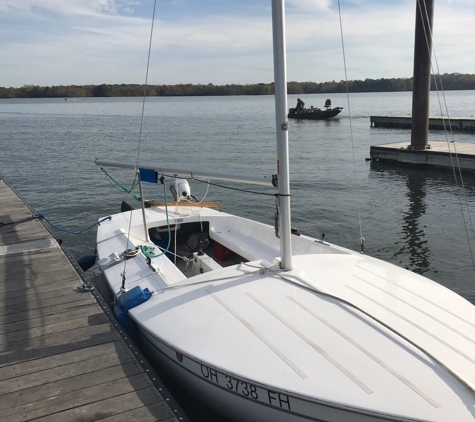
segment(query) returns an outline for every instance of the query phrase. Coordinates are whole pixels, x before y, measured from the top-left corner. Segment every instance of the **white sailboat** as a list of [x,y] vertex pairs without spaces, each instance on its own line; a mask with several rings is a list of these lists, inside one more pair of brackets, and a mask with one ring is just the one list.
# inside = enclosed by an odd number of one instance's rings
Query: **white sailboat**
[[[277,151],[279,173],[275,178],[182,168],[154,163],[120,163],[96,160],[97,165],[149,170],[161,176],[214,178],[269,186],[278,185],[278,217],[274,227],[218,211],[202,203],[191,203],[188,184],[181,179],[174,182],[177,204],[159,204],[141,209],[122,212],[101,223],[97,235],[97,252],[108,286],[117,300],[116,313],[125,323],[129,319],[157,366],[172,376],[177,384],[228,418],[238,421],[374,422],[378,421],[471,422],[475,421],[475,307],[457,294],[421,276],[382,261],[307,236],[291,234],[288,162],[284,11],[283,0],[272,0],[275,74]],[[189,263],[175,256],[189,256]]]

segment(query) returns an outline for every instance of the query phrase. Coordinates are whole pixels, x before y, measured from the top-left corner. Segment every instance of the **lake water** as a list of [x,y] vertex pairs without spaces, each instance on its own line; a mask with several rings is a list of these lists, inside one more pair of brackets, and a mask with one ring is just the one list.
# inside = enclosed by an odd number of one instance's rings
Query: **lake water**
[[[94,223],[98,218],[119,211],[121,200],[134,201],[114,190],[94,162],[95,158],[135,162],[137,156],[143,161],[261,174],[275,174],[275,132],[273,96],[246,97],[197,97],[147,98],[140,147],[139,140],[142,98],[28,99],[0,100],[0,172],[35,210],[57,226],[72,231],[78,231]],[[451,171],[419,170],[366,161],[371,145],[405,141],[410,142],[410,130],[370,128],[370,115],[411,114],[412,93],[350,94],[351,126],[346,94],[300,95],[307,106],[323,107],[326,98],[331,98],[333,105],[345,107],[339,118],[328,121],[289,121],[289,131],[293,227],[305,234],[318,237],[324,232],[326,241],[359,251],[360,223],[365,241],[365,253],[425,275],[466,297],[475,298],[474,268],[470,248],[475,251],[470,217],[475,203],[475,175],[464,175],[464,192]],[[246,193],[211,185],[206,200],[220,200],[224,211],[272,224],[275,207],[273,197]],[[450,116],[475,116],[475,91],[450,91],[445,93]],[[95,229],[78,235],[57,232],[75,258],[94,253]],[[125,170],[107,169],[110,174],[127,186],[131,185],[134,175]],[[145,198],[163,200],[162,186],[145,184]],[[190,182],[192,192],[199,200],[206,194],[205,183]],[[475,142],[475,135],[454,132],[455,142]],[[440,115],[437,97],[432,93],[431,114]],[[430,132],[429,140],[447,140],[444,132]],[[255,192],[270,192],[265,188],[237,185]],[[289,108],[295,105],[297,96],[289,96]]]

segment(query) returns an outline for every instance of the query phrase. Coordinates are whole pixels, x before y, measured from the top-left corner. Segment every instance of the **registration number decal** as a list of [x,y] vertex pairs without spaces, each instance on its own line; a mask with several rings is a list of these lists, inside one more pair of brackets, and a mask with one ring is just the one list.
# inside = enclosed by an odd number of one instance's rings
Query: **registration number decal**
[[201,364],[200,369],[201,376],[207,380],[221,386],[238,394],[253,400],[259,401],[278,408],[287,410],[291,410],[291,406],[290,397],[285,394],[279,392],[268,390],[253,384],[221,372]]

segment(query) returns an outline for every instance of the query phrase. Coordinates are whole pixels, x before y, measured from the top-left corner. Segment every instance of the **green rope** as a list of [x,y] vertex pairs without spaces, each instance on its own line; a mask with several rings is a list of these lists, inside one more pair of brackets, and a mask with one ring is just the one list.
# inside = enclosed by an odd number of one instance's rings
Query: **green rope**
[[155,247],[151,246],[144,245],[140,245],[139,244],[138,249],[139,247],[144,256],[148,257],[149,258],[155,258],[160,256],[164,253],[156,254],[155,253]]
[[138,181],[134,182],[133,186],[129,189],[127,188],[118,181],[115,179],[110,175],[109,175],[105,169],[101,167],[101,169],[104,174],[111,185],[118,191],[126,193],[130,195],[135,199],[139,201],[141,200],[140,196],[132,192],[133,189],[137,186],[138,182]]

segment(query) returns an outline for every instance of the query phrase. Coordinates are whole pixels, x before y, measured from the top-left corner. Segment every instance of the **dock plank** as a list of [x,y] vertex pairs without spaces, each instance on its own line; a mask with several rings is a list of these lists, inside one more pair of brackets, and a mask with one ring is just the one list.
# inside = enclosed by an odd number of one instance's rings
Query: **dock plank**
[[84,307],[88,307],[93,304],[97,304],[96,300],[90,296],[84,295],[84,300],[71,303],[70,302],[62,304],[53,305],[48,308],[42,308],[30,310],[25,310],[21,312],[15,312],[7,315],[2,318],[0,318],[3,322],[3,324],[9,324],[15,322],[24,321],[28,321],[32,319],[41,318],[48,316],[55,315],[65,312],[73,311],[83,309]]
[[91,302],[89,305],[81,307],[80,309],[71,310],[51,315],[47,315],[33,320],[24,320],[16,322],[11,322],[8,324],[0,323],[0,339],[5,335],[30,329],[34,329],[39,327],[53,325],[72,320],[80,318],[97,313],[102,313],[102,309],[95,303]]
[[[55,385],[66,379],[74,378],[75,388],[80,388],[81,382],[77,383],[78,379],[74,377],[93,373],[119,365],[123,365],[131,363],[139,370],[139,366],[130,352],[128,355],[124,349],[120,353],[115,350],[109,350],[108,352],[90,359],[77,361],[58,366],[53,366],[49,368],[10,378],[10,382],[5,384],[0,387],[0,394],[9,394],[21,390],[25,390],[34,387],[47,384]],[[87,379],[89,385],[96,385],[104,382],[103,378],[95,376]],[[119,367],[114,370],[119,374],[124,372]],[[81,356],[83,357],[87,350],[82,350]]]
[[84,328],[92,325],[96,325],[107,322],[108,318],[103,313],[101,309],[98,313],[88,315],[84,317],[72,319],[54,324],[48,324],[43,326],[32,328],[30,327],[26,329],[8,333],[0,337],[0,350],[2,350],[2,345],[6,343],[13,343],[19,341],[27,341],[30,339],[47,335],[54,334],[69,330],[74,330],[78,328]]
[[93,404],[139,390],[151,387],[151,382],[145,374],[137,374],[126,378],[118,379],[98,385],[80,389],[70,393],[60,394],[50,398],[46,401],[32,403],[12,409],[7,415],[9,422],[20,422],[37,419],[43,417],[56,414],[59,412],[68,412],[79,407]]
[[[34,419],[39,422],[91,422],[109,417],[115,417],[120,414],[135,409],[150,405],[162,399],[155,390],[151,388],[146,388],[132,393],[129,393],[81,406],[58,413]],[[169,408],[165,408],[166,412],[171,416],[173,413]]]
[[31,361],[22,362],[6,366],[0,368],[0,379],[5,381],[14,378],[59,367],[84,361],[85,353],[90,360],[100,356],[112,353],[119,355],[124,351],[129,351],[126,345],[123,342],[117,341],[90,346],[87,350],[77,349],[57,355],[48,356]]
[[133,376],[142,373],[138,363],[130,361],[121,365],[117,365],[97,371],[97,376],[92,377],[90,373],[80,375],[66,379],[47,383],[36,386],[23,390],[24,394],[20,395],[16,392],[8,393],[4,395],[5,405],[0,412],[0,419],[20,411],[20,407],[30,405],[30,409],[43,407],[45,403],[61,394],[71,393],[81,389],[90,387],[98,384],[97,379],[102,380],[101,384]]
[[32,351],[37,350],[41,347],[50,347],[72,342],[83,339],[87,340],[96,336],[105,335],[112,331],[110,324],[106,323],[107,324],[93,325],[72,330],[62,331],[58,333],[46,334],[40,337],[34,337],[8,343],[0,347],[0,361],[2,358],[3,354],[9,354],[15,352],[25,353],[31,350]]
[[[175,416],[168,416],[168,407],[166,403],[162,402],[139,408],[134,409],[130,411],[115,415],[111,417],[101,419],[102,422],[150,422],[154,421],[167,422],[180,422]],[[161,414],[164,415],[157,419],[154,415]]]
[[51,232],[36,218],[31,218],[35,213],[0,176],[0,421],[94,421],[98,420],[117,421],[188,421],[187,417],[167,392],[165,401],[158,388],[166,393],[166,389],[131,340],[127,338],[99,293],[84,291],[78,288],[85,282],[77,265]]

